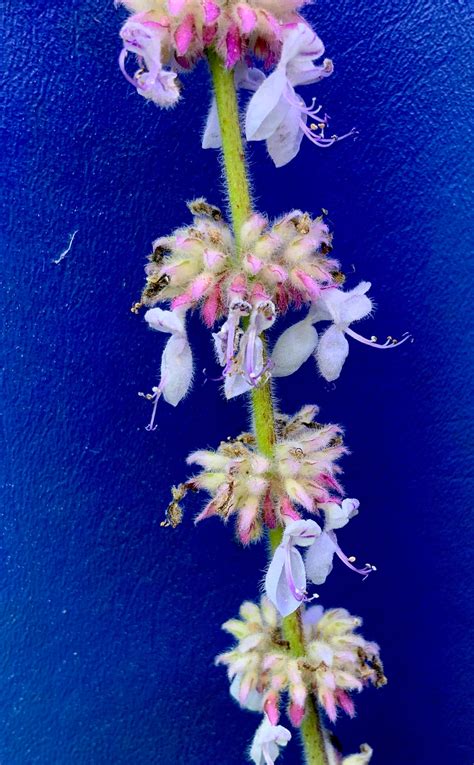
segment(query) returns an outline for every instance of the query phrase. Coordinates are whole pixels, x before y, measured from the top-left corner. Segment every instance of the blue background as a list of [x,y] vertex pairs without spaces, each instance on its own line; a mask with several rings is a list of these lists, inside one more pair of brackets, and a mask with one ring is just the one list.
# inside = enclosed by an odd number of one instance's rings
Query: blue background
[[[154,384],[163,340],[128,310],[143,285],[143,264],[151,240],[187,220],[185,200],[204,194],[215,203],[224,203],[216,153],[199,150],[209,85],[204,64],[185,80],[183,103],[169,113],[144,102],[122,78],[118,66],[120,13],[107,2],[21,2],[6,1],[8,72],[2,115],[4,138],[4,261],[1,274],[5,298],[3,360],[4,500],[1,511],[0,758],[2,765],[239,764],[258,718],[237,708],[229,698],[224,670],[213,668],[213,657],[229,643],[218,625],[236,612],[242,599],[256,596],[267,555],[263,544],[246,551],[235,543],[230,530],[211,520],[194,529],[191,519],[201,500],[192,498],[185,523],[176,531],[159,528],[171,484],[183,479],[187,452],[242,430],[247,405],[241,400],[226,404],[213,383],[204,384],[201,369],[214,367],[208,334],[194,319],[190,331],[198,360],[193,394],[175,410],[162,403],[157,432],[144,431],[150,408],[136,394]],[[348,753],[367,740],[375,747],[375,765],[472,765],[472,647],[467,631],[472,610],[472,465],[469,461],[470,358],[469,223],[470,112],[469,7],[463,0],[407,0],[344,2],[319,1],[309,12],[337,68],[333,77],[314,88],[338,133],[357,125],[361,136],[323,152],[306,143],[295,161],[277,172],[266,159],[264,145],[252,145],[249,154],[257,203],[272,216],[298,205],[315,213],[326,207],[335,232],[335,252],[350,275],[349,285],[370,278],[378,305],[376,317],[360,328],[369,336],[412,332],[417,342],[383,355],[352,342],[350,356],[338,385],[325,385],[310,364],[278,385],[278,398],[289,413],[308,402],[320,403],[324,420],[343,422],[352,453],[344,462],[346,491],[361,500],[362,513],[340,537],[345,549],[377,563],[379,572],[364,583],[339,565],[321,593],[325,606],[343,605],[363,616],[365,634],[381,644],[390,682],[384,691],[368,690],[357,699],[358,719],[340,721],[336,729]],[[53,263],[77,228],[72,250],[59,265]],[[301,761],[295,741],[284,755],[287,765]]]

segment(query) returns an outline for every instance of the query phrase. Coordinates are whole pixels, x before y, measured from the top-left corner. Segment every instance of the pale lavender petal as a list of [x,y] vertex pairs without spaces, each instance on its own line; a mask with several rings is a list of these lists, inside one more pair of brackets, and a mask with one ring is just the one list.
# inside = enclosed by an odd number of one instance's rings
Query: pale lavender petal
[[296,372],[315,350],[318,340],[318,335],[316,330],[308,320],[304,320],[295,324],[280,335],[272,351],[271,358],[273,364],[272,369],[272,377],[286,377]]
[[343,324],[348,325],[365,317],[371,312],[373,307],[372,302],[366,295],[348,295],[346,299],[339,309],[340,322]]
[[290,105],[284,118],[267,140],[267,150],[276,167],[281,167],[288,163],[298,154],[304,134],[301,128],[301,120],[306,118],[296,106]]
[[263,711],[263,695],[253,688],[249,693],[243,703],[240,699],[240,695],[241,677],[238,673],[234,678],[230,686],[230,694],[240,705],[250,711],[261,712]]
[[265,586],[266,594],[282,616],[284,617],[295,611],[301,604],[306,587],[306,575],[304,563],[300,553],[292,547],[287,548],[283,545],[279,545],[275,552],[267,572],[265,580]]
[[241,88],[252,91],[256,91],[266,79],[265,74],[260,70],[256,68],[248,67],[245,62],[239,61],[235,67],[235,84],[237,88]]
[[330,326],[320,338],[316,353],[316,358],[321,375],[329,382],[336,380],[339,376],[349,351],[349,344],[343,332],[337,326]]
[[308,313],[308,318],[313,324],[322,321],[332,321],[332,315],[326,303],[325,297],[327,292],[332,290],[323,290],[320,296],[312,303]]
[[321,533],[321,529],[317,523],[311,519],[302,519],[289,523],[284,530],[283,539],[284,543],[307,547],[313,544],[314,542]]
[[202,148],[205,149],[211,148],[218,149],[222,146],[222,141],[216,101],[213,97],[208,114],[202,140]]
[[162,357],[161,366],[161,381],[163,397],[169,404],[176,406],[188,392],[191,386],[193,375],[193,362],[191,349],[186,337],[176,335],[172,335],[165,346]]
[[309,580],[317,585],[323,584],[331,571],[333,566],[333,557],[336,550],[336,546],[327,533],[323,532],[308,550],[305,557],[306,574]]
[[277,69],[265,80],[251,98],[247,107],[245,124],[247,140],[265,140],[270,137],[285,117],[290,105],[284,98],[283,94],[287,86],[287,81],[284,71]]
[[229,400],[250,391],[253,387],[242,374],[229,374],[225,376],[224,387],[225,398]]
[[326,503],[319,506],[323,509],[325,516],[325,530],[334,530],[344,527],[349,521],[353,517],[358,513],[359,502],[355,499],[351,499],[347,498],[340,504],[334,502]]
[[163,332],[174,334],[181,334],[185,332],[184,312],[178,310],[172,311],[168,311],[157,308],[153,308],[146,311],[144,318],[152,329]]
[[311,27],[306,22],[302,22],[293,27],[289,27],[285,30],[283,44],[280,59],[280,65],[285,66],[290,66],[294,61],[303,63],[309,59],[319,58],[324,52],[324,47],[322,42]]

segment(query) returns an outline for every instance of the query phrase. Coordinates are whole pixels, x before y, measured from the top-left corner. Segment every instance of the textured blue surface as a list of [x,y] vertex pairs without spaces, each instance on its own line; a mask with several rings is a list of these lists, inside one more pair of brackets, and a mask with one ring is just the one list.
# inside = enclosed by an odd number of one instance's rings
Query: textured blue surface
[[[0,754],[1,765],[175,765],[240,764],[257,719],[232,705],[223,670],[213,668],[213,656],[228,643],[218,627],[246,597],[255,597],[266,557],[264,545],[242,550],[224,527],[210,520],[194,530],[190,518],[176,533],[159,528],[170,485],[183,477],[187,452],[239,431],[247,407],[239,401],[226,405],[212,384],[203,385],[198,372],[193,395],[175,410],[162,404],[159,430],[150,435],[143,428],[150,410],[135,394],[153,384],[163,341],[128,310],[140,292],[149,241],[186,219],[185,200],[198,195],[223,203],[215,155],[199,149],[208,84],[204,65],[188,78],[182,104],[171,113],[161,112],[135,95],[117,70],[119,19],[111,3],[73,0],[39,3],[7,1],[9,76],[2,115],[6,147],[3,157],[5,218],[2,280],[5,294],[3,359],[4,497],[1,513]],[[472,765],[472,650],[467,631],[472,610],[472,464],[469,460],[471,309],[467,262],[470,253],[468,172],[471,141],[469,7],[463,0],[319,1],[310,13],[336,65],[336,74],[315,89],[340,132],[357,125],[361,136],[324,152],[307,145],[292,164],[276,172],[265,160],[262,145],[250,152],[257,202],[272,215],[291,207],[328,208],[335,231],[336,253],[356,280],[370,278],[379,307],[375,321],[362,327],[370,335],[412,331],[417,343],[384,355],[355,345],[338,385],[324,385],[309,366],[279,386],[278,394],[287,412],[313,400],[321,405],[323,418],[343,422],[353,454],[345,460],[347,491],[362,500],[362,514],[344,534],[345,547],[378,564],[379,572],[364,583],[339,566],[321,594],[325,606],[344,605],[363,616],[367,636],[381,643],[390,684],[384,691],[368,691],[358,699],[358,719],[339,722],[337,731],[349,752],[367,739],[376,749],[375,765]],[[193,334],[201,368],[213,366],[207,333],[194,321]],[[69,255],[58,265],[53,263],[75,229],[79,230]],[[287,765],[301,761],[296,743],[284,754]]]

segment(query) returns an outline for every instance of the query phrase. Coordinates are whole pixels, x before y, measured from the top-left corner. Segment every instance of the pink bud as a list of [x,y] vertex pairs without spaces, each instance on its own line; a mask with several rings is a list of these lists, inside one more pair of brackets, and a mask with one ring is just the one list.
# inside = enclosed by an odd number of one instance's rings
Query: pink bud
[[207,274],[201,274],[193,281],[190,287],[191,296],[193,300],[199,300],[204,294],[210,285],[212,281],[212,277]]
[[216,514],[216,507],[214,501],[210,501],[206,506],[195,518],[194,523],[196,524],[202,520],[209,518]]
[[264,703],[264,710],[268,717],[272,725],[277,725],[279,718],[279,694],[273,691],[271,691],[266,695],[266,699]]
[[203,6],[204,10],[204,20],[206,25],[213,24],[218,18],[220,14],[220,9],[218,5],[211,0],[204,0]]
[[233,297],[240,298],[245,296],[247,292],[247,285],[245,276],[239,273],[232,282],[229,288],[229,296],[231,300]]
[[174,16],[178,16],[184,8],[186,0],[168,0],[168,5],[170,14]]
[[272,264],[267,267],[267,271],[268,271],[272,279],[276,282],[282,282],[286,281],[288,277],[288,273],[284,268],[276,264]]
[[246,258],[246,264],[253,275],[257,274],[260,270],[262,266],[262,261],[253,255],[249,253]]
[[354,717],[355,713],[355,708],[354,703],[350,696],[344,691],[339,689],[335,691],[336,700],[339,705],[350,717]]
[[285,496],[281,499],[280,510],[282,515],[287,517],[293,520],[299,520],[302,518],[299,514],[294,508],[289,498]]
[[303,720],[305,714],[305,710],[304,706],[300,706],[292,702],[289,706],[288,711],[288,715],[292,723],[295,727],[299,727]]
[[272,499],[270,492],[267,492],[264,501],[263,506],[264,522],[268,528],[276,528],[277,522]]
[[244,223],[241,228],[241,239],[243,247],[251,246],[261,234],[267,224],[267,219],[259,213],[253,213]]
[[255,527],[255,523],[258,510],[258,503],[250,503],[247,505],[242,507],[239,513],[238,520],[238,534],[243,544],[247,544],[251,541]]
[[295,274],[304,286],[311,298],[315,299],[319,297],[320,293],[320,286],[315,282],[313,278],[301,270],[296,270]]
[[204,261],[207,267],[211,268],[217,264],[224,259],[223,253],[219,251],[210,249],[206,249],[203,254]]
[[255,11],[246,4],[242,4],[237,7],[237,13],[240,19],[241,25],[241,30],[246,34],[251,33],[254,29],[257,23],[257,19]]
[[192,15],[188,14],[177,28],[175,34],[175,40],[177,53],[181,56],[187,52],[193,38],[195,30],[194,23],[194,19]]
[[189,293],[185,292],[173,299],[171,305],[171,309],[174,310],[177,308],[186,306],[192,303],[192,298]]
[[305,687],[301,680],[297,684],[292,686],[290,693],[292,701],[298,706],[304,708],[307,696],[307,692]]
[[220,286],[216,285],[207,298],[202,309],[202,317],[207,327],[211,327],[216,320],[217,314],[218,313],[221,299]]
[[273,690],[277,691],[284,687],[286,681],[286,677],[284,675],[280,674],[273,674],[271,678],[271,686]]
[[321,695],[321,703],[327,714],[330,720],[334,723],[337,717],[337,712],[335,703],[334,696],[330,691],[324,691]]
[[261,10],[261,13],[264,17],[274,36],[274,44],[281,40],[282,34],[282,29],[279,21],[271,14],[266,11]]
[[323,473],[320,477],[321,483],[325,484],[339,493],[343,493],[342,487],[338,481],[331,475],[327,473]]
[[263,285],[257,282],[253,287],[250,297],[250,302],[253,303],[258,302],[264,300],[264,301],[271,300],[269,296]]
[[236,24],[232,24],[229,29],[226,36],[226,67],[229,69],[233,68],[240,59],[242,54],[241,42],[239,30]]
[[204,46],[209,47],[214,40],[218,30],[217,23],[209,26],[205,26],[202,33]]
[[273,654],[271,654],[264,657],[262,663],[262,667],[264,671],[271,669],[274,664],[278,661],[280,657]]

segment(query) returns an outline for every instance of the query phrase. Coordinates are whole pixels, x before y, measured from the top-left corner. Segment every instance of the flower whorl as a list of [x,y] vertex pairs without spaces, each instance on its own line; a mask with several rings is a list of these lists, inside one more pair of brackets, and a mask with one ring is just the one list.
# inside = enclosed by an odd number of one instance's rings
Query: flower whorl
[[143,305],[152,306],[163,300],[170,300],[173,308],[201,306],[203,320],[209,326],[227,313],[233,300],[239,299],[253,303],[262,299],[272,300],[279,312],[285,312],[291,303],[298,307],[315,299],[320,293],[322,287],[335,284],[340,278],[337,261],[327,256],[331,249],[331,235],[321,216],[313,220],[309,214],[296,210],[286,214],[272,223],[262,214],[254,213],[245,221],[239,233],[239,258],[233,233],[218,208],[201,199],[188,204],[194,216],[192,225],[179,228],[169,236],[161,237],[155,240],[147,268],[147,281],[142,297]]
[[336,477],[342,469],[335,463],[346,451],[342,444],[341,431],[337,425],[320,425],[313,421],[318,408],[307,406],[292,418],[281,416],[278,420],[279,434],[273,457],[269,458],[259,452],[251,435],[244,434],[235,440],[222,442],[216,451],[202,450],[195,452],[188,457],[188,463],[201,465],[202,472],[187,482],[194,489],[205,489],[213,497],[196,519],[198,521],[216,515],[226,521],[233,515],[237,515],[237,530],[240,540],[245,544],[260,538],[265,526],[273,528],[300,517],[294,505],[316,513],[318,504],[330,501],[331,497],[343,491]]
[[231,684],[231,693],[242,706],[257,711],[265,711],[273,725],[279,721],[281,696],[288,693],[288,713],[293,724],[299,726],[305,714],[305,704],[308,694],[314,693],[331,721],[335,721],[339,708],[350,716],[354,716],[354,705],[350,694],[371,684],[378,688],[386,683],[377,645],[356,632],[363,622],[342,608],[325,610],[320,606],[313,606],[305,611],[303,621],[305,636],[304,654],[296,656],[290,650],[281,631],[281,619],[277,611],[265,596],[259,605],[247,602],[240,608],[240,618],[227,621],[222,627],[238,641],[233,648],[217,657],[216,663],[226,665]]

